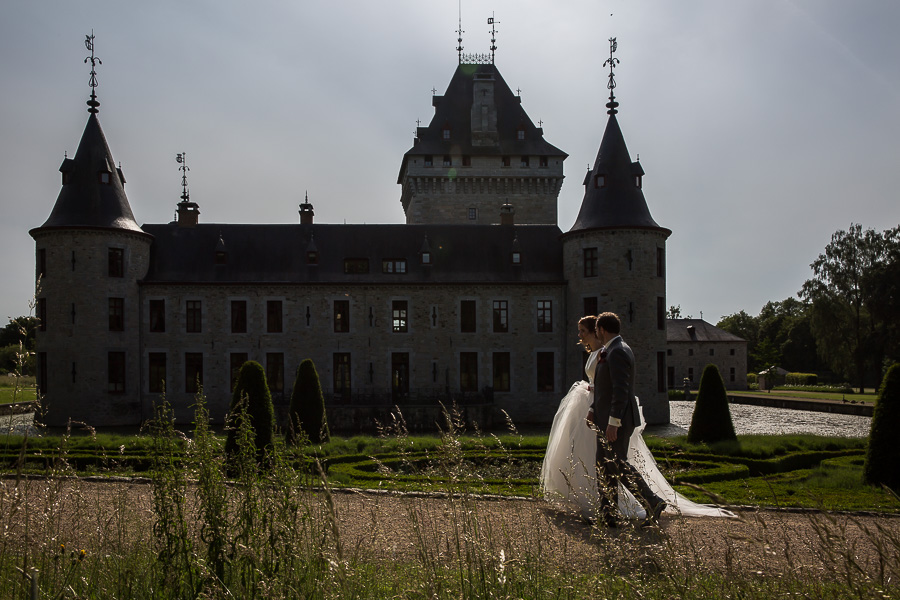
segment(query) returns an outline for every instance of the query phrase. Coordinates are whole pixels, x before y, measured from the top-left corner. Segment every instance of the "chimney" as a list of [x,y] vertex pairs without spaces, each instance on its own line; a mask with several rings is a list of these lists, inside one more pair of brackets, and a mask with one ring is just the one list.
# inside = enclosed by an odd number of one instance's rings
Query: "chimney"
[[308,225],[313,224],[314,211],[313,206],[308,200],[308,194],[307,192],[304,202],[299,205],[300,224],[304,225]]
[[199,204],[185,200],[177,204],[177,221],[179,227],[193,227],[198,224],[199,216]]
[[514,219],[515,211],[513,205],[509,203],[505,203],[501,206],[500,213],[500,221],[501,225],[514,225]]

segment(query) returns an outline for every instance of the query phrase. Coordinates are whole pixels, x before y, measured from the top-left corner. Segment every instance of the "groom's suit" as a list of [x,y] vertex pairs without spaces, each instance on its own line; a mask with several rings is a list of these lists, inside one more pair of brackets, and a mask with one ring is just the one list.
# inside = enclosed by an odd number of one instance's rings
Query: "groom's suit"
[[[634,393],[635,366],[633,352],[620,336],[616,336],[604,347],[595,370],[593,411],[595,424],[600,432],[597,447],[598,483],[601,500],[601,510],[605,516],[614,515],[617,502],[619,481],[646,507],[653,507],[662,500],[653,493],[633,466],[626,462],[631,435],[640,423],[640,411]],[[616,441],[610,444],[604,434],[611,417],[620,420]]]

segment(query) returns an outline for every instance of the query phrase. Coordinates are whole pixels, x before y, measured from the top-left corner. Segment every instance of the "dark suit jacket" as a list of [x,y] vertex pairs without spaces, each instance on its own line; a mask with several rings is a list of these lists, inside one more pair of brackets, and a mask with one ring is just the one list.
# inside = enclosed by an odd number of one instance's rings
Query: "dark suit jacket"
[[622,430],[618,436],[629,435],[640,422],[639,409],[634,393],[635,372],[633,351],[618,335],[605,348],[606,358],[597,364],[594,377],[594,421],[601,431],[605,430],[610,416],[622,419]]

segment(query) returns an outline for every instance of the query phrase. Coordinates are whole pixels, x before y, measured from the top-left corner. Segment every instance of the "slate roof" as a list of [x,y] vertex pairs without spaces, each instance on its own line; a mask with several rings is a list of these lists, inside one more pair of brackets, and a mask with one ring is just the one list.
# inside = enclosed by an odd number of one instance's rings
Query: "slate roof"
[[[333,283],[337,284],[504,283],[564,283],[562,249],[558,239],[561,233],[556,225],[453,225],[239,224],[200,224],[194,227],[179,227],[175,222],[167,224],[144,224],[143,230],[154,236],[146,282],[191,283]],[[345,274],[343,261],[348,258],[363,258],[369,260],[369,272],[364,274]],[[406,259],[406,274],[383,273],[383,259]],[[420,254],[426,241],[432,254],[432,266],[423,266]],[[318,256],[318,266],[306,264],[311,237]],[[215,252],[221,243],[227,251],[226,264],[215,264]],[[515,238],[522,258],[521,265],[513,265],[511,258]]]
[[[566,153],[544,140],[542,128],[536,127],[521,105],[521,96],[514,95],[494,64],[459,64],[443,96],[433,96],[435,113],[428,126],[418,128],[416,144],[404,155],[398,183],[402,183],[402,177],[408,156],[457,154],[509,156],[525,155],[534,156],[545,155],[567,157]],[[494,77],[494,104],[496,108],[498,143],[494,145],[473,145],[471,118],[475,77]],[[445,140],[442,135],[445,127],[450,129],[450,138]],[[524,140],[517,139],[520,127],[525,131]]]
[[[74,158],[66,158],[59,169],[68,182],[63,185],[50,216],[41,227],[34,229],[83,227],[88,228],[120,229],[137,232],[142,232],[135,220],[124,190],[125,180],[121,170],[117,168],[96,114],[90,115]],[[109,183],[100,183],[100,172],[109,173]]]
[[746,343],[746,340],[717,327],[701,319],[667,319],[666,326],[667,342],[737,342]]
[[[651,215],[641,188],[635,184],[635,176],[643,176],[644,172],[639,162],[632,162],[615,114],[611,114],[593,168],[587,174],[584,181],[585,192],[580,210],[575,222],[569,232],[596,229],[623,228],[646,228],[657,229],[669,235],[671,231],[658,225]],[[599,175],[605,176],[605,186],[595,187],[594,180]]]

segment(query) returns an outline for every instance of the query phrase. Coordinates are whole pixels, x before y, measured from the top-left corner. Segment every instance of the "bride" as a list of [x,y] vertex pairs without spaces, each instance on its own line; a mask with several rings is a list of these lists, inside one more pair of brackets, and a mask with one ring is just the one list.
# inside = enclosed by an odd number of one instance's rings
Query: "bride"
[[[585,519],[592,520],[596,518],[600,506],[595,461],[598,434],[587,424],[586,417],[591,407],[593,378],[602,344],[596,333],[596,317],[586,316],[578,321],[578,341],[590,354],[584,368],[589,381],[577,381],[562,400],[553,421],[540,477],[541,489],[546,499],[582,515]],[[634,429],[629,445],[628,461],[642,476],[653,492],[668,504],[666,512],[692,516],[709,516],[734,517],[733,513],[717,507],[695,503],[676,493],[660,472],[654,459],[642,437],[644,427],[643,423]],[[620,485],[619,494],[619,509],[627,518],[645,519],[646,511],[628,490]]]

